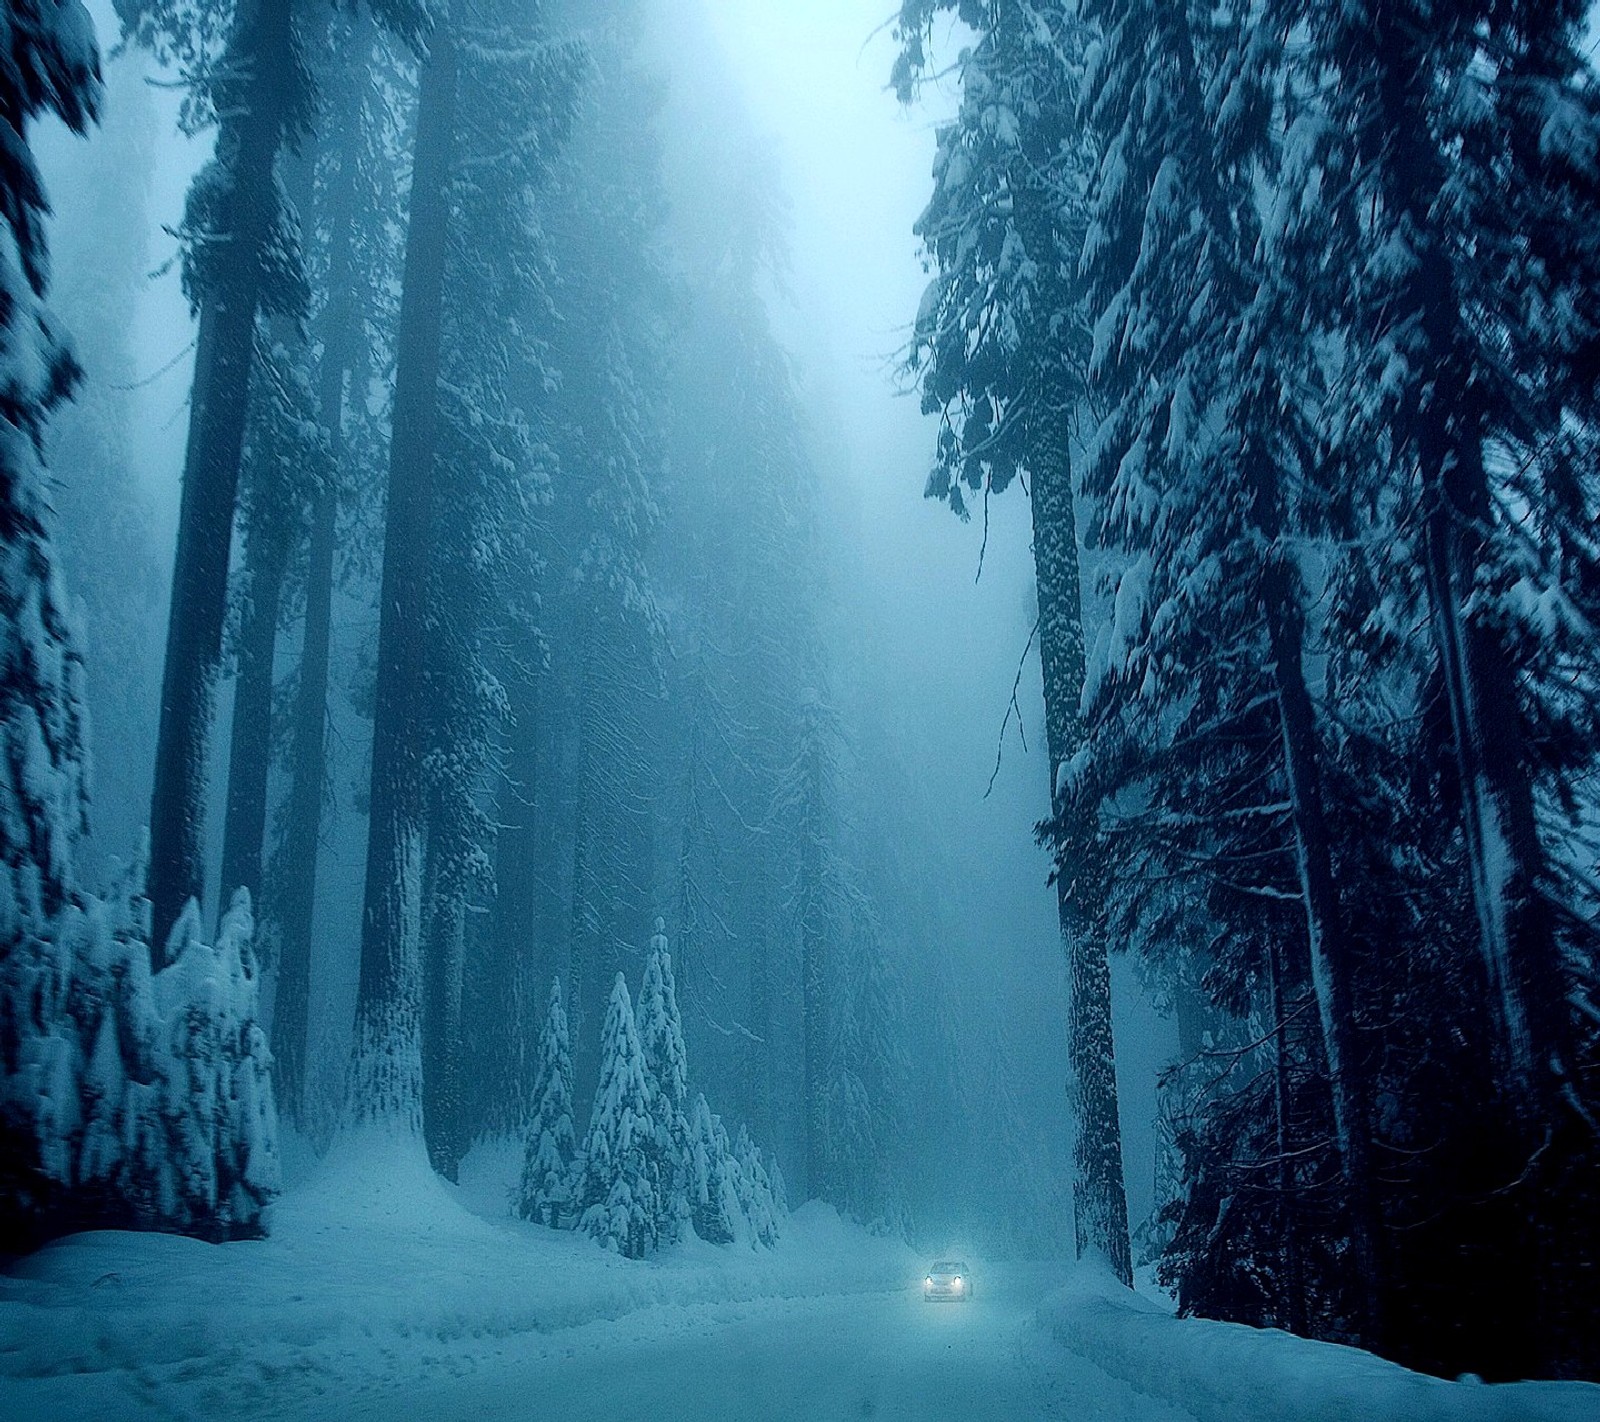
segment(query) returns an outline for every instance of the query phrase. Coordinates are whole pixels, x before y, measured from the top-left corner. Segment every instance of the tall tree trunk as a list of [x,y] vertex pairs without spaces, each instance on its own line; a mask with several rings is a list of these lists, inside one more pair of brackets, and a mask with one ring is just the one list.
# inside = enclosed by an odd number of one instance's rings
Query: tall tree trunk
[[259,509],[249,525],[246,562],[248,598],[241,621],[237,647],[238,667],[232,723],[222,861],[222,892],[225,900],[238,888],[247,888],[258,913],[261,905],[262,857],[266,831],[275,657],[283,587],[287,570],[292,533],[272,499],[272,507]]
[[537,1040],[541,994],[549,994],[549,975],[539,944],[540,873],[544,862],[540,835],[538,670],[530,669],[511,689],[511,711],[506,768],[501,785],[495,864],[495,896],[488,940],[488,959],[478,985],[482,1003],[480,1059],[483,1073],[476,1113],[483,1125],[494,1131],[520,1132],[536,1103],[532,1102],[533,1045]]
[[807,823],[801,837],[799,866],[801,902],[800,924],[803,1067],[803,1096],[806,1186],[808,1198],[830,1199],[833,1183],[828,1176],[826,1153],[829,1027],[827,997],[828,975],[828,946],[824,910],[824,833],[821,820],[826,790],[820,727],[812,726],[812,749],[804,770]]
[[[1538,1162],[1569,1120],[1561,1094],[1573,1062],[1568,984],[1546,890],[1547,860],[1537,825],[1532,768],[1514,671],[1496,629],[1470,607],[1492,562],[1495,510],[1485,451],[1485,411],[1478,389],[1483,377],[1452,263],[1437,234],[1435,206],[1450,182],[1447,167],[1426,126],[1427,83],[1436,66],[1424,36],[1381,9],[1371,35],[1375,99],[1388,160],[1381,166],[1386,201],[1405,221],[1414,256],[1409,282],[1391,318],[1414,326],[1412,390],[1396,421],[1403,447],[1416,457],[1423,531],[1420,553],[1459,789],[1467,874],[1477,921],[1477,944],[1487,989],[1491,1057],[1502,1102],[1487,1103],[1478,1150],[1485,1176],[1463,1186],[1486,1197],[1475,1212],[1485,1255],[1494,1260],[1506,1321],[1493,1340],[1501,1355],[1483,1369],[1509,1376],[1536,1375],[1564,1361],[1560,1304],[1573,1277],[1569,1244],[1549,1227],[1560,1211]],[[1565,1149],[1558,1144],[1548,1158],[1557,1171]]]
[[758,928],[749,962],[749,1024],[751,1036],[745,1042],[747,1106],[746,1117],[756,1138],[775,1147],[777,1138],[772,1089],[773,1043],[771,965],[778,929],[773,879],[763,873],[759,889],[759,910],[754,920]]
[[302,1112],[308,1047],[312,939],[324,793],[327,780],[327,710],[340,484],[345,456],[345,385],[354,360],[357,316],[352,297],[352,228],[360,120],[355,73],[349,73],[328,122],[338,144],[338,166],[327,201],[327,303],[318,323],[323,348],[317,374],[319,413],[326,433],[332,482],[315,493],[311,513],[303,634],[293,721],[290,782],[283,840],[271,873],[269,910],[278,938],[278,970],[271,1038],[279,1106],[295,1118]]
[[465,1150],[462,1091],[462,1044],[466,895],[460,869],[473,846],[454,815],[447,811],[430,816],[424,954],[426,998],[423,1025],[423,1123],[425,1140],[432,1166],[449,1180],[456,1180]]
[[167,936],[187,901],[203,898],[206,771],[226,609],[231,544],[263,261],[276,215],[275,162],[286,131],[294,68],[291,0],[242,0],[222,65],[233,77],[220,120],[216,161],[227,178],[215,215],[218,227],[198,257],[200,317],[162,688],[150,826],[151,838],[148,892],[152,907],[152,957],[157,968],[164,963]]
[[[1373,1114],[1370,1075],[1359,1032],[1358,969],[1335,877],[1333,840],[1328,821],[1318,729],[1304,664],[1303,589],[1283,547],[1283,499],[1276,474],[1259,448],[1248,452],[1251,507],[1248,514],[1266,550],[1261,579],[1262,610],[1267,628],[1281,748],[1313,992],[1317,1005],[1352,1239],[1349,1279],[1358,1314],[1358,1335],[1366,1347],[1382,1346],[1384,1290],[1382,1237],[1373,1158]],[[1255,410],[1245,412],[1243,423],[1264,438],[1276,417],[1278,391],[1269,389]]]
[[1270,945],[1266,954],[1273,1025],[1275,1146],[1277,1153],[1277,1186],[1282,1222],[1284,1273],[1281,1295],[1285,1308],[1284,1322],[1289,1332],[1306,1337],[1308,1321],[1301,1252],[1302,1227],[1298,1183],[1294,1164],[1298,1143],[1292,1120],[1293,1097],[1287,1005],[1284,989],[1285,967],[1283,946],[1276,942]]
[[1512,672],[1494,631],[1466,610],[1485,560],[1482,546],[1493,518],[1481,439],[1468,415],[1462,437],[1451,439],[1444,418],[1425,416],[1423,443],[1424,558],[1434,636],[1450,718],[1451,742],[1460,783],[1462,820],[1480,949],[1498,1030],[1496,1048],[1509,1097],[1535,1137],[1556,1114],[1560,1074],[1569,1055],[1567,991],[1549,905],[1539,885],[1544,871],[1521,715]]
[[[292,768],[283,841],[272,873],[269,911],[278,939],[278,966],[271,1035],[279,1107],[298,1119],[303,1105],[309,1029],[311,947],[326,768],[326,726],[338,497],[335,487],[319,491],[313,508],[307,578],[305,620],[292,732]],[[339,440],[334,438],[336,469]]]
[[372,757],[370,815],[350,1108],[352,1120],[396,1124],[415,1133],[421,1129],[421,926],[424,823],[423,765],[427,722],[423,701],[431,535],[437,443],[442,294],[449,226],[448,191],[452,166],[457,95],[457,62],[451,31],[453,16],[431,36],[430,54],[422,70],[398,339],[394,417],[385,526]]
[[1319,1012],[1351,1231],[1350,1280],[1359,1311],[1358,1333],[1365,1347],[1380,1347],[1383,1334],[1383,1283],[1381,1239],[1372,1154],[1372,1113],[1369,1074],[1359,1038],[1355,964],[1334,877],[1332,842],[1326,818],[1314,710],[1304,676],[1301,629],[1290,572],[1275,552],[1263,583],[1281,739],[1313,985]]
[[1079,567],[1068,440],[1073,403],[1061,377],[1051,370],[1042,377],[1036,435],[1031,442],[1033,546],[1039,605],[1039,638],[1044,688],[1046,738],[1052,798],[1058,827],[1056,888],[1060,931],[1067,960],[1068,1000],[1066,1022],[1073,1132],[1075,1241],[1078,1255],[1102,1257],[1124,1284],[1132,1286],[1132,1269],[1118,1103],[1109,965],[1101,904],[1106,879],[1096,824],[1077,821],[1057,792],[1061,769],[1083,741],[1080,708],[1085,671]]

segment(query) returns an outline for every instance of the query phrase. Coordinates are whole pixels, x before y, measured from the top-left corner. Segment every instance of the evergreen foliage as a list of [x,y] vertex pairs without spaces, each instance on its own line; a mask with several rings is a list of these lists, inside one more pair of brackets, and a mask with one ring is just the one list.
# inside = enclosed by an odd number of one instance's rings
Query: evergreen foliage
[[193,917],[181,921],[163,971],[153,973],[148,929],[131,883],[108,903],[79,893],[73,856],[86,824],[88,769],[82,660],[56,563],[41,449],[48,415],[70,392],[79,373],[44,304],[48,264],[43,225],[45,198],[28,142],[31,121],[48,111],[79,132],[94,118],[99,98],[99,58],[87,13],[72,4],[7,6],[0,108],[10,125],[0,166],[0,199],[7,219],[0,240],[0,739],[0,1181],[0,1249],[20,1250],[69,1229],[112,1225],[176,1230],[216,1239],[259,1233],[261,1209],[277,1187],[275,1125],[264,1035],[254,1019],[257,987],[248,899],[234,904],[213,950],[198,942]]
[[[1593,1373],[1594,1349],[1568,1322],[1593,1315],[1596,1237],[1585,1219],[1596,1153],[1592,1015],[1597,940],[1588,797],[1595,767],[1593,570],[1595,331],[1596,96],[1582,44],[1582,6],[1327,4],[919,4],[903,7],[902,89],[926,68],[930,17],[954,9],[978,37],[962,58],[963,114],[941,136],[934,196],[920,231],[939,267],[917,323],[917,366],[929,406],[946,414],[932,491],[956,503],[1031,469],[1036,547],[1071,548],[1083,513],[1105,570],[1071,753],[1061,759],[1051,826],[1062,878],[1099,884],[1110,938],[1139,952],[1178,1005],[1187,1058],[1166,1084],[1183,1179],[1166,1209],[1163,1272],[1184,1309],[1361,1343],[1441,1373]],[[1048,505],[1026,414],[1057,390],[1056,446],[1082,428],[1087,453],[1069,497]],[[1049,603],[1041,561],[1041,629],[1049,697]],[[1038,241],[1040,205],[1053,215],[1055,249]]]
[[690,1193],[685,1167],[691,1151],[687,1061],[664,920],[657,918],[639,998],[638,1026],[649,1088],[652,1131],[651,1155],[659,1208],[658,1235],[666,1243],[678,1238],[689,1211]]
[[564,1173],[563,1120],[570,1135],[570,1057],[558,979],[541,1047],[539,1116],[529,1135],[517,1213],[556,1226],[574,1224],[609,1248],[636,1259],[682,1239],[689,1229],[706,1242],[771,1247],[787,1211],[780,1178],[776,1181],[746,1128],[740,1126],[735,1143],[700,1091],[688,1097],[689,1068],[677,1012],[670,954],[664,932],[654,935],[635,1015],[623,975],[617,976],[605,1020],[599,1055],[600,1080],[576,1176],[575,1215],[566,1212],[572,1176]]
[[527,1140],[516,1214],[554,1228],[568,1224],[576,1186],[577,1148],[573,1114],[571,1049],[559,978],[552,983],[548,1011],[539,1042],[538,1070],[534,1090],[535,1115]]
[[713,1244],[725,1244],[736,1240],[743,1209],[734,1176],[735,1164],[730,1155],[726,1134],[718,1118],[713,1115],[702,1092],[696,1094],[688,1119],[687,1194],[691,1224],[697,1237]]
[[599,1081],[583,1150],[583,1171],[578,1202],[581,1212],[579,1227],[607,1249],[636,1260],[653,1251],[660,1239],[661,1200],[650,1156],[654,1140],[654,1122],[651,1112],[651,1090],[626,981],[619,972],[613,988],[602,1029]]

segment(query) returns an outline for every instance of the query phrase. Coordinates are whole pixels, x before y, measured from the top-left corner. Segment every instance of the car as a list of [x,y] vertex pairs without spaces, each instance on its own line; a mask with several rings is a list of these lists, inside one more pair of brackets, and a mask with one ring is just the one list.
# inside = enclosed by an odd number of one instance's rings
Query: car
[[941,1260],[933,1263],[926,1274],[923,1287],[924,1298],[928,1301],[942,1300],[969,1301],[972,1296],[972,1283],[967,1263],[956,1260]]

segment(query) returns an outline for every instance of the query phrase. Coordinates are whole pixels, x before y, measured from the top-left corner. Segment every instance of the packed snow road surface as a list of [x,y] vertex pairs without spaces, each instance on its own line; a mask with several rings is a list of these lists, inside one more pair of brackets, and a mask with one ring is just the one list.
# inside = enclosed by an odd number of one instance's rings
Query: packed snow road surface
[[[655,1422],[719,1422],[723,1419],[820,1422],[824,1419],[1029,1419],[1048,1415],[1041,1388],[1020,1354],[1023,1331],[1044,1293],[1059,1282],[1060,1272],[1018,1267],[985,1276],[983,1296],[965,1304],[925,1303],[916,1278],[892,1292],[649,1310],[613,1324],[592,1326],[506,1348],[499,1359],[468,1377],[437,1376],[399,1394],[381,1388],[342,1403],[343,1418],[391,1422],[401,1401],[409,1415],[445,1422],[555,1417],[567,1422],[605,1422],[648,1418]],[[1166,1422],[1170,1414],[1146,1400],[1146,1409],[1125,1412],[1128,1422]],[[1103,1412],[1078,1408],[1072,1415],[1099,1418]]]

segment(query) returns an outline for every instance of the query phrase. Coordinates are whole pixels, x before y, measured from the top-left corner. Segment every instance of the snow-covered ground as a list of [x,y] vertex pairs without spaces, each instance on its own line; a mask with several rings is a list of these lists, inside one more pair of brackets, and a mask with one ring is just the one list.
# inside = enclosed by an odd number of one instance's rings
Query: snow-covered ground
[[277,1204],[269,1240],[217,1247],[169,1236],[96,1233],[59,1242],[0,1279],[0,1418],[32,1421],[163,1418],[397,1419],[629,1419],[1032,1418],[1056,1415],[1105,1422],[1444,1422],[1591,1422],[1600,1415],[1600,1387],[1542,1385],[1506,1389],[1424,1380],[1359,1353],[1231,1326],[1184,1321],[1089,1274],[1050,1265],[974,1264],[978,1293],[970,1304],[925,1305],[919,1294],[922,1261],[901,1243],[870,1236],[814,1204],[794,1214],[776,1251],[691,1244],[640,1264],[608,1255],[584,1238],[527,1226],[504,1216],[504,1189],[515,1159],[489,1154],[472,1161],[460,1188],[442,1184],[414,1156],[373,1141],[350,1145]]
[[[1062,1416],[1094,1417],[1095,1422],[1324,1422],[1596,1422],[1600,1417],[1600,1385],[1540,1382],[1491,1387],[1475,1380],[1453,1382],[1422,1376],[1358,1350],[1234,1324],[1178,1318],[1158,1301],[1129,1293],[1097,1270],[1073,1269],[1065,1286],[1048,1297],[1026,1329],[1022,1350]],[[1152,1403],[1151,1411],[1080,1410],[1086,1398],[1130,1395]]]

